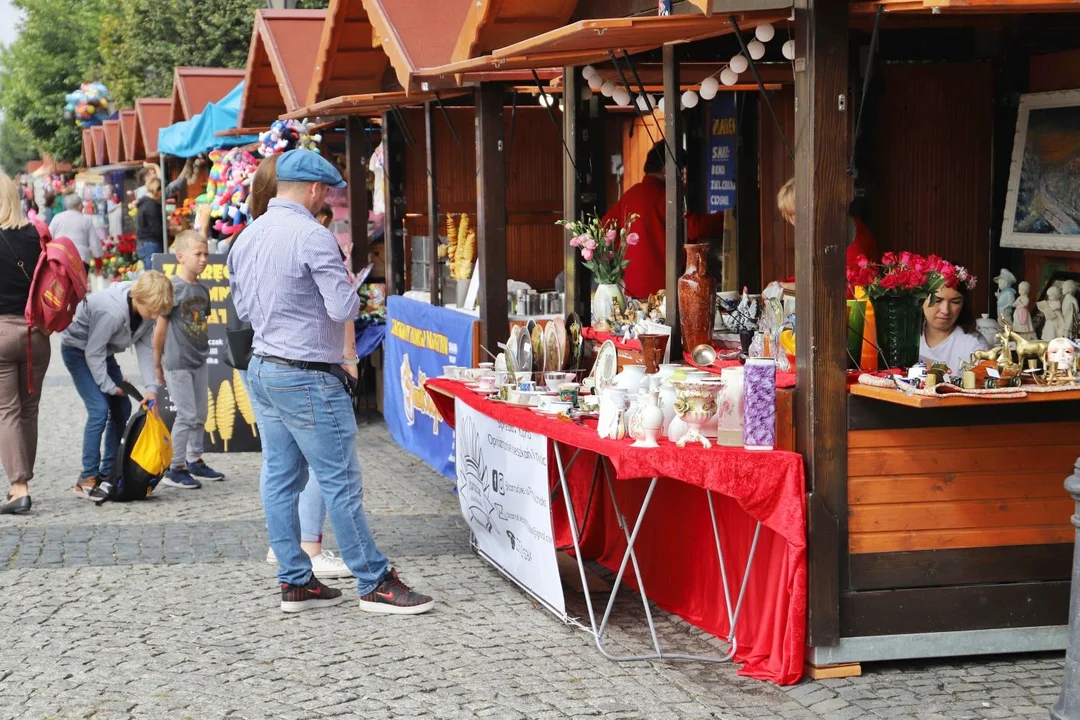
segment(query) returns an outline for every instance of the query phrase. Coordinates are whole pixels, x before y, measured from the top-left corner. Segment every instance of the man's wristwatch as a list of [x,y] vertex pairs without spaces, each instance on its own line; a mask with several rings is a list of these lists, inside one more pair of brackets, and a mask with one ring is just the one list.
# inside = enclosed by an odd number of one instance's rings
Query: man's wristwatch
[[350,366],[357,366],[359,363],[359,357],[353,357],[351,358],[343,358],[343,365]]

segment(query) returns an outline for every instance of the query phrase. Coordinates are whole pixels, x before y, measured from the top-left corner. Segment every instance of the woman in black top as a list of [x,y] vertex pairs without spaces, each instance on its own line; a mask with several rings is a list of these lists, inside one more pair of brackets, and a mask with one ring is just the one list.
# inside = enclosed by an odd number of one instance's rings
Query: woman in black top
[[[0,504],[0,514],[14,514],[28,511],[32,507],[27,484],[32,479],[37,447],[38,429],[38,408],[43,380],[50,360],[51,350],[48,338],[36,329],[28,336],[24,313],[33,276],[41,250],[38,231],[23,215],[17,187],[8,176],[0,172],[0,460],[12,487],[5,501]],[[28,341],[33,357],[33,394],[29,393],[28,362]]]
[[136,223],[137,256],[143,261],[144,269],[152,269],[152,254],[161,253],[165,252],[164,243],[163,216],[161,206],[161,180],[154,178],[146,183],[147,193],[137,204]]

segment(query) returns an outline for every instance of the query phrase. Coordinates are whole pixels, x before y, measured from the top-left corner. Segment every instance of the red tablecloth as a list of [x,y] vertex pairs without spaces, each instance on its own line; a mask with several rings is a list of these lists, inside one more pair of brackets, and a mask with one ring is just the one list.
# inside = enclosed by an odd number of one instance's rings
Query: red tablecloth
[[[579,524],[586,523],[581,545],[583,554],[616,571],[627,547],[605,487],[599,485],[588,519],[583,518],[596,454],[609,458],[617,477],[616,491],[623,514],[633,521],[640,509],[650,477],[661,477],[635,547],[650,598],[662,607],[714,635],[727,637],[728,624],[709,513],[702,488],[713,491],[733,607],[739,590],[756,520],[764,523],[737,631],[739,646],[736,659],[744,664],[740,674],[784,684],[797,683],[803,672],[806,613],[806,554],[805,485],[802,456],[784,451],[754,452],[736,448],[680,448],[664,440],[658,449],[633,448],[630,441],[603,440],[596,434],[594,422],[586,426],[538,415],[529,410],[487,400],[455,381],[427,380],[427,388],[444,419],[454,426],[454,397],[497,420],[584,450],[567,475]],[[572,544],[564,504],[557,500],[552,509],[556,541],[561,548]],[[550,462],[552,488],[559,482],[554,458]],[[637,586],[632,572],[626,573],[627,585]],[[562,452],[564,465],[574,453]]]

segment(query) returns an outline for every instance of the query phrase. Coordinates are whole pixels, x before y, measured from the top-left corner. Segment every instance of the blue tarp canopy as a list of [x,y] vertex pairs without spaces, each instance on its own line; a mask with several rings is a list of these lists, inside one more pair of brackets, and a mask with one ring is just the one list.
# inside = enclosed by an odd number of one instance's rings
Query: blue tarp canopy
[[195,156],[213,149],[235,147],[249,144],[258,141],[258,135],[248,135],[225,137],[216,137],[217,132],[235,129],[242,97],[244,83],[242,82],[217,103],[208,103],[204,110],[189,120],[179,122],[159,130],[158,149],[160,153],[186,158]]

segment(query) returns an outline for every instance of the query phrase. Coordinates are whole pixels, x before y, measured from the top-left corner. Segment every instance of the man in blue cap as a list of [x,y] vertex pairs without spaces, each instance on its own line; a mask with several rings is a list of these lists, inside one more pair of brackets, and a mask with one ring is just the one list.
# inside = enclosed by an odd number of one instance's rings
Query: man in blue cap
[[329,188],[346,187],[338,170],[316,152],[298,149],[284,153],[277,161],[277,193],[266,212],[245,229],[228,256],[231,290],[238,316],[252,323],[254,338],[248,378],[263,445],[261,491],[270,543],[279,565],[283,612],[295,612],[342,603],[342,592],[324,585],[313,575],[310,560],[301,548],[297,501],[310,469],[319,482],[344,562],[357,579],[361,610],[380,613],[417,614],[431,610],[434,600],[407,587],[377,547],[362,507],[361,470],[356,450],[357,428],[350,395],[355,386],[356,360],[344,359],[344,323],[355,318],[361,303],[346,270],[334,235],[313,217],[323,205]]

